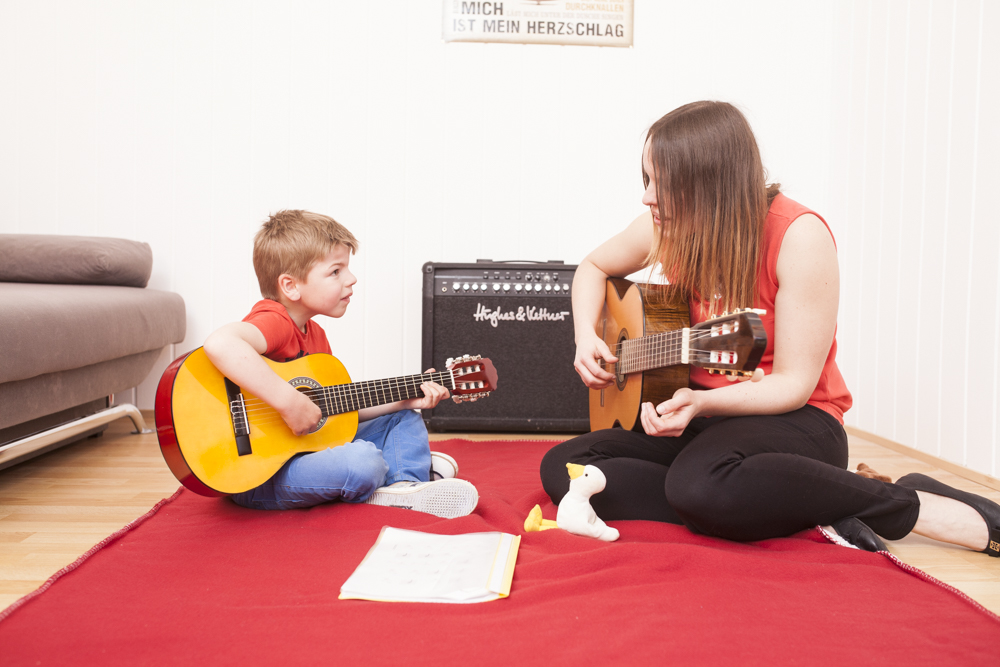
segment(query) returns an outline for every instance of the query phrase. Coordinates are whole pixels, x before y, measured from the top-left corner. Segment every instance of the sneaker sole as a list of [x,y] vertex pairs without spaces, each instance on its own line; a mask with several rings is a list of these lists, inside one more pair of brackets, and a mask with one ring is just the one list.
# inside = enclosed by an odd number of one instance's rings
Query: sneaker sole
[[409,487],[397,489],[390,487],[377,490],[365,503],[380,506],[407,509],[430,514],[442,518],[456,518],[470,514],[475,508],[478,502],[478,493],[474,486],[465,480],[453,479],[445,479],[428,483],[416,489]]

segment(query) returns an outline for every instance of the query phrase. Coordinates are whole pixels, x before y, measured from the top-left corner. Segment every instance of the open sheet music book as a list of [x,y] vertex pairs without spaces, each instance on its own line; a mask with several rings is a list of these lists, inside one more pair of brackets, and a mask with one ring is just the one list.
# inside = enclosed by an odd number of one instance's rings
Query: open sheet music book
[[441,535],[398,529],[386,526],[362,562],[341,588],[340,599],[362,599],[384,601],[471,603],[498,599],[509,595],[520,537],[502,532],[473,533],[456,535]]

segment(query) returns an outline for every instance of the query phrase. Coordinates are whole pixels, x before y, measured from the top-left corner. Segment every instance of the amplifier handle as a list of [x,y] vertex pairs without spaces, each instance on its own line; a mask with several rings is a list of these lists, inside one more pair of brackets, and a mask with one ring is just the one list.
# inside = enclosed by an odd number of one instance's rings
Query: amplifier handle
[[531,264],[564,264],[564,260],[550,260],[546,261],[532,260],[502,260],[480,259],[476,259],[477,264],[487,263],[508,264],[524,263]]

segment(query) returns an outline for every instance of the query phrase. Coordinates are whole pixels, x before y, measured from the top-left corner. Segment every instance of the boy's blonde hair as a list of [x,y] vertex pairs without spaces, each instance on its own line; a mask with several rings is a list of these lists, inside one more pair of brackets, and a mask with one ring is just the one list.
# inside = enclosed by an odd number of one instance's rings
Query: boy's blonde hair
[[279,300],[278,278],[282,274],[287,274],[303,281],[314,264],[338,245],[343,244],[356,254],[359,244],[351,232],[330,217],[302,210],[282,210],[270,216],[254,237],[253,263],[262,296],[275,301]]

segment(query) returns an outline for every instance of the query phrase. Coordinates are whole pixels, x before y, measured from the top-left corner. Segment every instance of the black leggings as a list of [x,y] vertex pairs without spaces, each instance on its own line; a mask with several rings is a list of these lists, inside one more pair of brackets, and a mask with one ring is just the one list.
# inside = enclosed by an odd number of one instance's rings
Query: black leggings
[[816,525],[826,525],[843,518],[857,516],[885,539],[899,539],[912,531],[920,505],[915,491],[891,484],[847,472],[848,444],[845,431],[836,418],[810,405],[778,416],[704,417],[695,418],[679,437],[657,437],[616,428],[584,434],[555,446],[543,458],[540,474],[544,489],[557,505],[570,486],[565,463],[596,465],[607,477],[606,489],[590,498],[597,515],[605,520],[641,519],[683,524],[694,532],[743,542],[785,536]]

